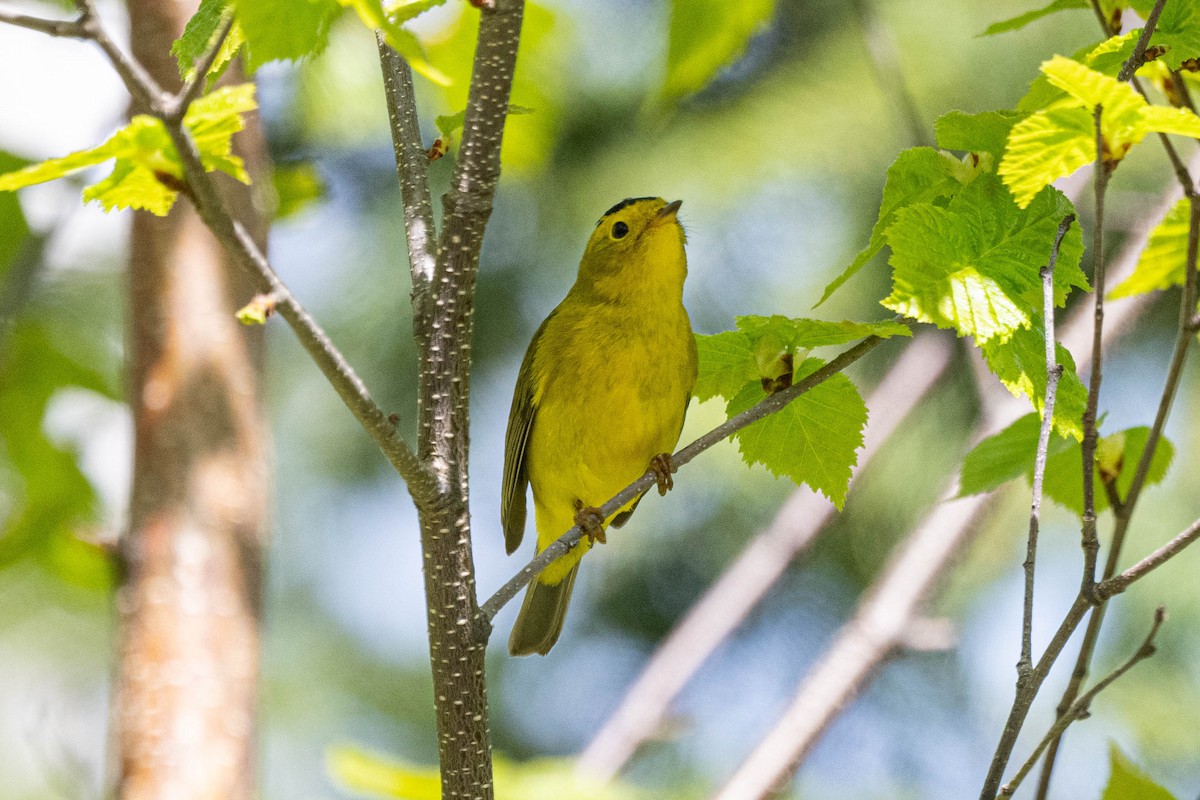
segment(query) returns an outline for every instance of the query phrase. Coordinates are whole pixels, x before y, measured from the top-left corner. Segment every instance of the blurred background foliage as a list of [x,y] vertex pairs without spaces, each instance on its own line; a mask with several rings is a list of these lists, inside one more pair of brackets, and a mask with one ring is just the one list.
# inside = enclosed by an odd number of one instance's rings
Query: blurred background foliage
[[[473,512],[479,585],[486,595],[520,565],[503,554],[497,515],[503,432],[517,366],[534,328],[570,285],[584,240],[601,211],[626,195],[683,198],[691,271],[685,298],[699,333],[729,329],[736,313],[807,315],[822,288],[867,240],[888,163],[914,139],[893,86],[882,87],[866,50],[865,19],[894,35],[898,59],[887,79],[904,78],[927,138],[941,112],[1012,107],[1047,58],[1103,39],[1090,12],[1072,11],[1006,36],[978,37],[989,24],[1030,9],[1026,0],[879,1],[543,0],[529,4],[513,102],[535,112],[511,117],[504,145],[505,170],[484,249],[480,276],[472,405]],[[107,553],[124,523],[132,428],[122,396],[124,250],[129,218],[78,205],[78,186],[64,181],[0,197],[0,767],[5,798],[97,797],[103,768],[114,574]],[[261,755],[263,798],[347,797],[325,766],[385,781],[384,764],[335,747],[349,743],[410,763],[433,764],[436,756],[416,521],[402,486],[282,325],[270,325],[267,405],[273,428],[275,521],[268,568]],[[380,402],[411,426],[415,377],[403,235],[378,62],[371,34],[346,15],[331,24],[326,52],[302,63],[269,63],[257,72],[279,203],[270,246],[276,267],[355,364]],[[633,763],[628,777],[653,795],[701,796],[749,751],[897,543],[928,508],[969,447],[979,405],[969,363],[961,358],[852,489],[846,510],[684,692],[668,730]],[[513,660],[496,647],[489,663],[495,747],[508,760],[575,754],[590,738],[664,634],[793,489],[721,445],[681,475],[671,497],[645,502],[633,523],[588,562],[564,638],[549,658]],[[1021,489],[1007,494],[936,600],[933,613],[955,621],[957,648],[896,659],[832,729],[794,782],[796,797],[947,798],[974,796],[1010,702],[1019,637],[1020,566],[1028,498]],[[1171,612],[1156,655],[1103,696],[1069,736],[1054,787],[1059,798],[1099,797],[1112,739],[1180,798],[1200,788],[1200,604],[1197,551],[1183,555],[1114,604],[1095,664],[1102,671],[1140,640],[1159,601]],[[0,27],[1,169],[95,144],[121,123],[126,98],[97,55],[80,45]],[[1177,298],[1169,292],[1110,353],[1103,404],[1115,428],[1151,422],[1169,352]],[[1191,369],[1168,432],[1178,451],[1165,483],[1150,490],[1126,549],[1135,556],[1195,518],[1195,369]],[[433,119],[463,109],[477,14],[454,0],[413,22],[432,64],[454,80],[446,89],[417,79],[427,143],[437,135]],[[1077,523],[1056,507],[1046,519],[1036,637],[1043,642],[1077,589]],[[1113,250],[1168,184],[1162,152],[1143,146],[1121,170],[1108,195]],[[882,256],[820,310],[826,319],[882,319],[888,277]],[[1048,683],[1018,754],[1047,726],[1069,665]],[[891,341],[852,372],[867,389],[906,343]],[[685,442],[722,419],[720,402],[692,406]],[[435,195],[447,188],[454,152],[430,166]],[[124,9],[109,3],[101,11],[117,21]]]

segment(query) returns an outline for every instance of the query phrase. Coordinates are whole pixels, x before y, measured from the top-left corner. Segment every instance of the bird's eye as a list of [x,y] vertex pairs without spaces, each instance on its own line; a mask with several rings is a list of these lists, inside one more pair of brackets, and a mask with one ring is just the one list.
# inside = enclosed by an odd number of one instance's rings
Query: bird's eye
[[615,239],[620,239],[625,237],[629,231],[628,225],[622,221],[618,221],[613,226],[611,236]]

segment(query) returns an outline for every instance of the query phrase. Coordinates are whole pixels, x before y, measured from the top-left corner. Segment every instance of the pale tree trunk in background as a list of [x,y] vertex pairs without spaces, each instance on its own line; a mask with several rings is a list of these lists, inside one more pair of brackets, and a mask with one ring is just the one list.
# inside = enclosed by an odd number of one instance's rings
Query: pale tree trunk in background
[[[239,326],[233,312],[253,294],[241,271],[228,264],[222,249],[183,196],[165,219],[138,212],[133,222],[129,277],[128,389],[135,422],[135,452],[129,528],[122,541],[123,581],[117,599],[119,649],[115,669],[111,766],[116,795],[124,800],[160,799],[242,800],[254,796],[259,629],[267,502],[266,435],[258,404],[261,331]],[[178,70],[168,50],[195,9],[194,1],[128,0],[133,54],[166,89],[179,88]],[[265,233],[264,215],[254,209],[249,190],[222,182],[234,213],[261,242]],[[265,149],[256,118],[235,140],[256,182],[264,171]]]

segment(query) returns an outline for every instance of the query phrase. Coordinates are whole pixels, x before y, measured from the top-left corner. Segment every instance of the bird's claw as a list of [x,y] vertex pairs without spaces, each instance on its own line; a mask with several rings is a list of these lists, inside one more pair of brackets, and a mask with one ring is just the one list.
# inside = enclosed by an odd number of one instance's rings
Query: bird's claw
[[655,476],[659,496],[665,496],[668,491],[673,489],[674,483],[672,474],[675,470],[672,458],[669,453],[660,453],[651,459],[650,468]]
[[599,508],[584,505],[581,500],[576,499],[574,503],[576,513],[574,519],[575,524],[583,530],[591,545],[597,543],[606,544],[606,534],[603,526],[604,518]]

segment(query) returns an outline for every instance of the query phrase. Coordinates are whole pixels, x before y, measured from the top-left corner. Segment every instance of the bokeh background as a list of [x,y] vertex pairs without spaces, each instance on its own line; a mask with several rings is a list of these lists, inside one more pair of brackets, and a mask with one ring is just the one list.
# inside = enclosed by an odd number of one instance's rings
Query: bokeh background
[[[979,38],[987,24],[1029,9],[1027,1],[783,0],[742,57],[699,92],[680,99],[663,88],[669,9],[664,0],[542,0],[530,9],[514,102],[536,110],[510,119],[503,179],[482,255],[473,384],[472,503],[479,588],[489,594],[520,565],[503,554],[498,511],[503,434],[517,366],[534,328],[570,287],[584,240],[601,211],[627,195],[682,197],[691,271],[685,297],[698,333],[729,329],[736,314],[808,315],[822,288],[867,240],[887,165],[944,111],[1012,107],[1044,59],[1101,39],[1091,13],[1070,11],[1006,36]],[[78,184],[62,181],[21,193],[28,238],[10,197],[0,197],[0,254],[8,264],[4,311],[19,307],[19,323],[0,327],[0,712],[0,798],[100,797],[112,637],[112,572],[103,552],[123,528],[132,449],[130,416],[122,401],[123,277],[129,216],[79,205]],[[416,520],[403,487],[281,323],[268,325],[268,400],[274,445],[274,526],[268,561],[261,736],[262,797],[272,800],[345,797],[324,773],[326,748],[348,742],[421,764],[436,761]],[[404,244],[378,63],[371,35],[349,17],[335,26],[327,53],[304,64],[268,65],[258,73],[262,111],[288,212],[272,229],[271,259],[388,409],[411,421],[415,376]],[[663,740],[645,747],[628,774],[639,785],[703,793],[727,776],[774,719],[890,552],[927,510],[970,446],[981,402],[968,359],[960,358],[853,488],[846,510],[687,688]],[[632,523],[586,561],[564,636],[550,657],[514,660],[496,646],[489,662],[495,747],[510,758],[574,754],[587,743],[666,632],[795,487],[742,464],[733,445],[721,444],[680,475],[673,494],[644,502]],[[955,624],[955,648],[894,659],[830,731],[793,784],[796,797],[959,798],[976,794],[1011,699],[1018,648],[1027,487],[1010,490],[944,582],[931,611]],[[1057,775],[1055,797],[1097,798],[1107,776],[1107,746],[1114,740],[1182,799],[1200,793],[1200,550],[1192,549],[1114,604],[1095,664],[1103,671],[1140,642],[1156,603],[1170,610],[1158,653],[1105,694],[1069,736]],[[30,161],[93,145],[121,123],[127,98],[100,56],[85,46],[0,26],[0,150]],[[1178,296],[1168,292],[1111,351],[1102,404],[1114,429],[1151,422],[1169,353]],[[1195,365],[1190,366],[1168,433],[1178,451],[1167,482],[1147,492],[1126,551],[1136,557],[1197,516]],[[1043,643],[1076,592],[1079,556],[1076,520],[1053,506],[1045,519],[1036,626]],[[1120,170],[1108,196],[1113,248],[1170,184],[1164,157],[1148,144]],[[417,22],[435,64],[467,64],[471,9],[457,1]],[[826,319],[881,319],[889,274],[881,257],[816,313]],[[433,117],[462,109],[465,84],[443,91],[417,80],[430,142]],[[881,80],[868,56],[864,18],[894,38],[898,60]],[[1016,758],[1048,724],[1068,663],[1046,687]],[[869,389],[905,344],[891,341],[852,371]],[[724,408],[713,402],[691,407],[684,441],[720,422]],[[443,191],[453,166],[448,158],[430,166],[436,195]],[[903,78],[920,126],[910,126],[894,79]],[[498,641],[506,636],[516,605],[498,618]],[[103,4],[104,17],[120,28],[122,7]]]

